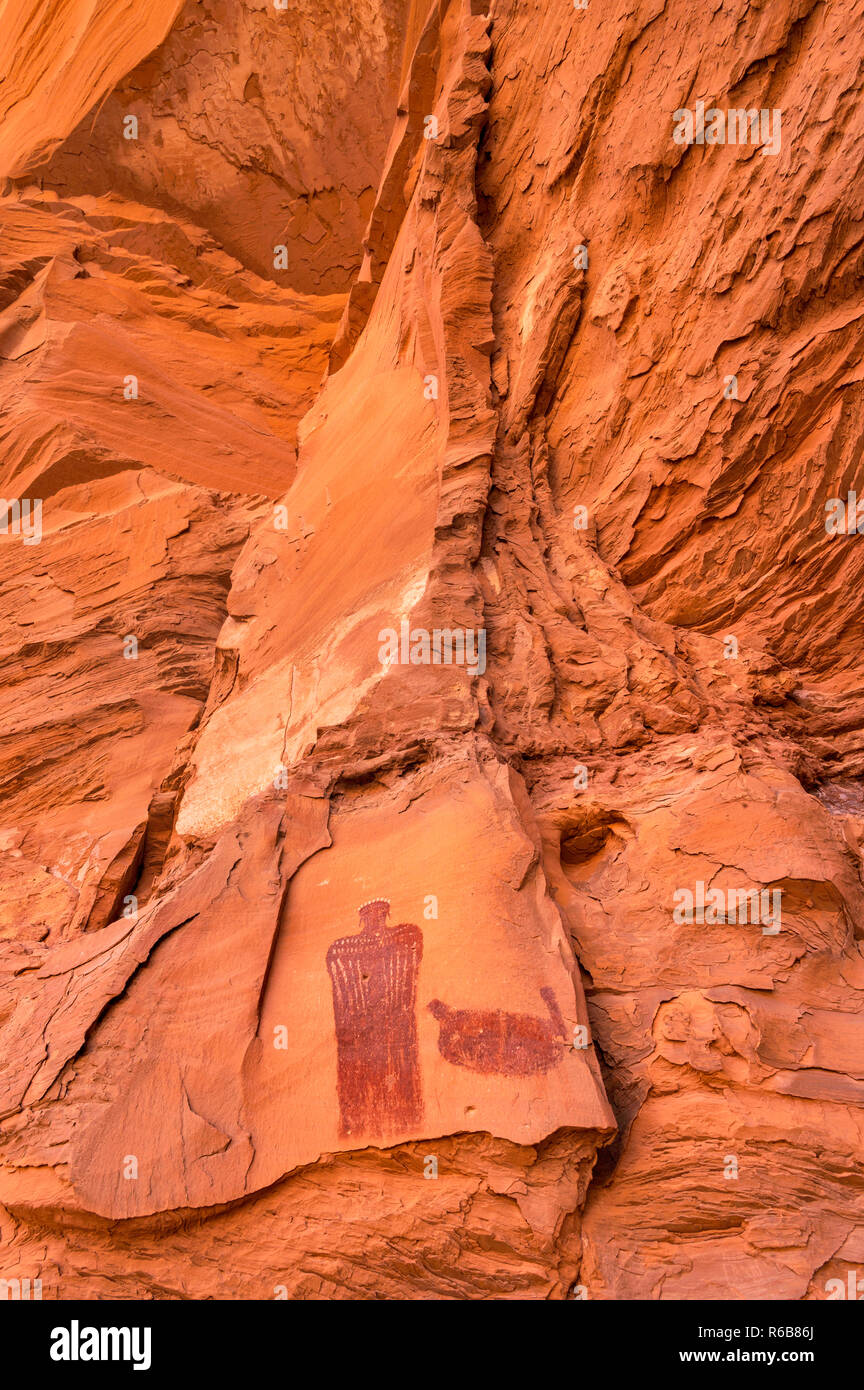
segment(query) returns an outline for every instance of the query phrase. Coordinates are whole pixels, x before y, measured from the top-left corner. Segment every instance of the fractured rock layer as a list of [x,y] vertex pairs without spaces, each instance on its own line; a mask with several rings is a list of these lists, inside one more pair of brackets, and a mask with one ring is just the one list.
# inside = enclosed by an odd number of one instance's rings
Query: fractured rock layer
[[[863,120],[859,5],[732,5],[706,25],[693,3],[571,7],[511,0],[359,0],[353,5],[164,3],[141,20],[112,0],[49,27],[32,0],[15,0],[4,51],[0,268],[5,716],[0,763],[0,1276],[42,1280],[43,1298],[817,1299],[862,1258],[864,724],[854,628],[859,537],[829,530],[825,506],[860,488]],[[678,140],[680,116],[681,112],[780,112],[776,149],[754,139]]]

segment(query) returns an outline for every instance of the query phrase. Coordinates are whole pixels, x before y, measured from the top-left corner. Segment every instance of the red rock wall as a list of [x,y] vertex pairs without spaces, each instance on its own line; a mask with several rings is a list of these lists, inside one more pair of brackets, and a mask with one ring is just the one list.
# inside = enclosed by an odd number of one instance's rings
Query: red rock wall
[[[42,1278],[45,1298],[816,1299],[862,1260],[864,810],[857,600],[862,541],[827,524],[861,477],[862,107],[861,5],[604,6],[482,0],[150,5],[146,17],[106,0],[84,15],[15,0],[3,43],[0,229],[2,720],[0,752],[0,1277]],[[39,535],[11,523],[23,498],[39,500]],[[676,140],[702,101],[712,139]],[[766,112],[765,125],[726,125],[735,110]]]

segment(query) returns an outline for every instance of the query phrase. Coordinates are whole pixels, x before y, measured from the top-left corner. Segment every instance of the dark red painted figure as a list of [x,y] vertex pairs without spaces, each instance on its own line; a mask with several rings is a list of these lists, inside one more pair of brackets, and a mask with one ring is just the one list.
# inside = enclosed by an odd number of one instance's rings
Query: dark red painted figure
[[430,1002],[428,1008],[439,1022],[439,1052],[450,1063],[481,1072],[521,1076],[544,1072],[561,1062],[565,1053],[566,1034],[564,1021],[552,988],[542,987],[540,993],[550,1015],[549,1020],[529,1014],[510,1013],[499,1010],[454,1010],[437,999]]
[[410,922],[388,927],[389,900],[375,899],[360,906],[361,932],[333,941],[327,952],[327,965],[332,987],[337,1047],[337,1076],[341,1136],[379,1136],[413,1127],[423,1119],[416,1021],[417,980],[422,951],[422,932]]

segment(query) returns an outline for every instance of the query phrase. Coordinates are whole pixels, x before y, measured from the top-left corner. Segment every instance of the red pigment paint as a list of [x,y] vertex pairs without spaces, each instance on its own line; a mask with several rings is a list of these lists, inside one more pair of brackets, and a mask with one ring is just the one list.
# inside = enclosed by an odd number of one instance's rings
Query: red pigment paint
[[565,1025],[552,988],[544,987],[539,991],[550,1015],[550,1020],[528,1014],[510,1013],[504,1011],[451,1009],[437,998],[427,1006],[440,1024],[438,1050],[447,1061],[479,1072],[521,1076],[545,1072],[563,1060],[566,1037]]
[[380,898],[359,908],[361,932],[333,941],[327,952],[327,967],[332,987],[337,1049],[337,1079],[341,1137],[378,1136],[412,1128],[421,1122],[423,1111],[420,1081],[416,1018],[417,979],[422,952],[422,932],[415,924],[401,923],[391,928],[386,925],[390,903]]

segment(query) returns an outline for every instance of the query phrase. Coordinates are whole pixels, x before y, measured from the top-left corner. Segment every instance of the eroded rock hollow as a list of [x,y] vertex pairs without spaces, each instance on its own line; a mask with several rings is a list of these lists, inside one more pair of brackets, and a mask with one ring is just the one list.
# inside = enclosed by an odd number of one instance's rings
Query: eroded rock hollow
[[57,6],[7,0],[0,89],[0,651],[0,1277],[39,1282],[43,1299],[819,1299],[863,1259],[864,745],[857,492],[864,498],[864,123],[860,1],[734,0],[709,14],[693,0],[157,0]]

